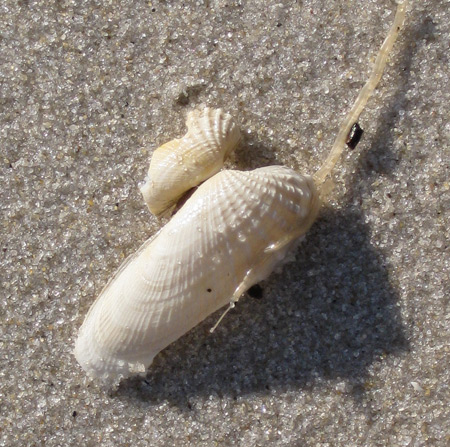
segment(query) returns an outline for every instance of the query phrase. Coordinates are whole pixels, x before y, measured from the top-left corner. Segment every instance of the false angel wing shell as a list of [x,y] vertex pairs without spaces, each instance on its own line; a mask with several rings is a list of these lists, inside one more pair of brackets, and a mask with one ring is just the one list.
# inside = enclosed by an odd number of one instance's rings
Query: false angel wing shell
[[202,184],[175,216],[155,237],[144,244],[136,255],[127,261],[93,304],[80,330],[75,349],[75,356],[88,375],[110,381],[117,381],[139,371],[144,372],[157,353],[195,326],[213,312],[232,301],[236,301],[249,287],[267,277],[295,240],[306,232],[315,219],[319,206],[319,199],[312,179],[285,167],[271,166],[248,172],[227,170],[219,173]]
[[154,151],[149,168],[147,181],[141,188],[141,192],[148,207],[153,214],[158,215],[164,214],[184,193],[220,171],[226,158],[240,141],[240,131],[231,116],[220,109],[206,108],[202,111],[196,110],[192,111],[188,114],[186,123],[188,130],[184,137],[172,140],[158,148]]

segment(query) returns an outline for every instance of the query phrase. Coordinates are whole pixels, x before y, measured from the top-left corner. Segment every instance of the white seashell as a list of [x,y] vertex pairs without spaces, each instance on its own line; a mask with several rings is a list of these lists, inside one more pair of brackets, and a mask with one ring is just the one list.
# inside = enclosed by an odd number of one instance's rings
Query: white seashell
[[174,205],[184,193],[220,171],[227,156],[235,149],[241,138],[239,130],[231,116],[220,109],[205,108],[203,111],[195,110],[188,113],[186,124],[188,129],[184,137],[172,140],[156,149],[153,154],[149,168],[147,181],[141,188],[141,192],[150,211],[157,216],[163,214]]
[[[115,382],[136,372],[144,372],[158,352],[225,304],[236,302],[247,289],[268,276],[293,244],[309,229],[317,215],[319,207],[318,191],[312,178],[303,176],[288,168],[273,166],[248,172],[222,171],[203,183],[166,226],[124,263],[93,304],[80,330],[75,349],[75,356],[88,375]],[[229,116],[218,110],[206,109],[202,112],[193,112],[188,118],[188,133],[180,140],[173,140],[155,151],[149,171],[150,180],[142,191],[151,211],[159,215],[173,205],[186,191],[220,170],[224,159],[239,141],[239,132]],[[341,126],[332,149],[324,164],[314,175],[315,183],[320,186],[331,172],[343,150],[350,131],[379,81],[390,52],[404,20],[407,4],[405,0],[398,7],[394,22],[380,50],[369,78]]]
[[195,326],[213,312],[230,302],[235,302],[249,287],[266,278],[283,258],[293,242],[305,233],[314,221],[319,208],[318,195],[312,179],[285,167],[271,166],[248,172],[227,170],[219,173],[202,184],[158,235],[146,242],[136,254],[126,261],[92,306],[81,328],[75,349],[75,356],[88,375],[114,381],[140,371],[145,371],[157,353]]

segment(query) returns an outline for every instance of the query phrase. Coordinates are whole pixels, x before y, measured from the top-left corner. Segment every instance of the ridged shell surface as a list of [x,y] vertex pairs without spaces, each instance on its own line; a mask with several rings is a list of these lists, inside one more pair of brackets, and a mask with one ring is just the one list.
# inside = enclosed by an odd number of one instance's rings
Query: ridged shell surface
[[232,301],[236,301],[249,287],[267,277],[282,259],[293,242],[307,231],[317,215],[319,204],[318,196],[312,179],[285,167],[271,166],[247,172],[224,170],[202,184],[166,226],[123,265],[92,306],[80,330],[75,349],[76,358],[88,375],[115,382],[136,372],[145,371],[157,353],[221,307]]
[[141,192],[150,211],[156,215],[161,215],[171,208],[182,195],[216,173],[222,168],[225,159],[240,141],[240,131],[231,116],[220,109],[205,108],[205,109],[192,111],[188,114],[186,123],[188,130],[184,137],[172,140],[158,148],[154,151],[149,168],[147,181],[141,188]]

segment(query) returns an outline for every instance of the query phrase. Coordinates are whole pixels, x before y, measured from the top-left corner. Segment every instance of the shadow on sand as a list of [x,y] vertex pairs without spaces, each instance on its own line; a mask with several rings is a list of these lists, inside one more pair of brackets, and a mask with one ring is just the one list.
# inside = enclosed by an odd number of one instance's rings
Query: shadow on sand
[[257,300],[244,296],[234,311],[227,316],[213,335],[208,332],[219,316],[220,311],[159,354],[149,370],[146,381],[134,377],[123,382],[115,394],[155,402],[166,400],[182,408],[189,408],[189,396],[216,394],[235,398],[246,394],[309,387],[319,378],[347,380],[355,394],[361,393],[367,374],[367,368],[381,356],[402,352],[408,349],[397,305],[397,295],[390,282],[383,260],[369,242],[369,229],[361,220],[361,216],[353,212],[338,213],[326,210],[309,234],[307,240],[298,249],[295,263],[288,264],[281,273],[275,274],[263,286],[265,291],[263,300]]
[[[305,242],[295,251],[295,263],[286,264],[281,273],[274,274],[263,284],[264,296],[261,301],[244,296],[234,310],[225,318],[214,334],[208,332],[220,315],[220,311],[159,354],[148,372],[146,380],[133,378],[123,381],[114,395],[119,398],[140,400],[150,403],[166,400],[183,410],[189,410],[191,397],[201,395],[217,395],[231,398],[256,393],[268,393],[272,390],[304,389],[313,386],[320,378],[345,380],[349,385],[350,392],[357,401],[363,397],[368,368],[376,361],[386,355],[397,355],[408,350],[408,344],[397,303],[398,295],[389,276],[383,257],[370,242],[370,229],[364,221],[362,213],[350,204],[357,202],[362,193],[367,192],[376,175],[389,175],[397,167],[398,159],[392,152],[394,139],[392,130],[398,119],[398,110],[405,107],[411,62],[415,51],[407,47],[400,49],[402,56],[398,62],[401,72],[398,91],[383,108],[387,111],[380,118],[381,124],[370,147],[361,155],[360,168],[348,189],[347,206],[340,212],[325,208],[308,234]],[[421,24],[406,30],[406,40],[410,46],[414,35],[432,36],[434,29],[432,22],[426,17]]]

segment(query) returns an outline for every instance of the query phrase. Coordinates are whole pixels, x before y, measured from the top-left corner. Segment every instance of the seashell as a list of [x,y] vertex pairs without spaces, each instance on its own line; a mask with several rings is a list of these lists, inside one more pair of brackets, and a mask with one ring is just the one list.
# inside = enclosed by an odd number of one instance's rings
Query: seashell
[[148,179],[141,188],[141,192],[150,211],[157,216],[166,214],[184,193],[220,171],[226,158],[237,146],[241,138],[239,129],[230,115],[219,109],[206,108],[201,111],[195,110],[188,113],[186,124],[189,131],[180,139],[174,139],[156,149],[153,154],[148,173]]
[[342,124],[329,155],[314,177],[304,176],[286,167],[272,166],[248,172],[226,170],[213,175],[221,169],[224,159],[239,141],[239,131],[229,116],[220,110],[205,109],[201,112],[192,112],[187,119],[188,133],[181,139],[170,142],[155,151],[149,170],[149,179],[142,192],[151,211],[157,214],[165,213],[188,190],[204,181],[163,229],[148,241],[122,265],[91,307],[79,332],[75,347],[75,357],[89,376],[115,382],[136,372],[145,372],[156,354],[215,311],[228,303],[232,306],[246,290],[267,277],[296,241],[305,234],[316,218],[319,208],[319,193],[326,178],[332,171],[347,142],[357,145],[357,138],[349,134],[379,81],[387,60],[404,20],[407,2],[403,0],[398,6],[394,22],[380,50],[369,78]]
[[283,258],[294,242],[307,231],[316,217],[319,207],[318,194],[312,179],[283,166],[271,166],[248,172],[224,170],[202,184],[161,231],[142,246],[138,252],[126,261],[92,306],[80,330],[75,349],[75,356],[88,375],[113,382],[137,372],[145,371],[157,353],[195,326],[209,315],[230,302],[235,303],[248,288],[266,278]]

